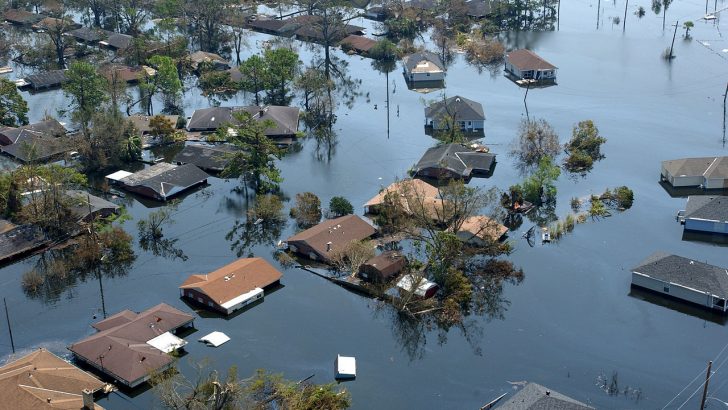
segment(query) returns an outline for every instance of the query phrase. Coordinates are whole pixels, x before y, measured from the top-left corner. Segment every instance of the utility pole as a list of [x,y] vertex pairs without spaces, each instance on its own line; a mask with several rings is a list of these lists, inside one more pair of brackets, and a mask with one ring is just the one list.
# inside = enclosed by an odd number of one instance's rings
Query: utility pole
[[626,31],[626,26],[627,12],[628,8],[629,0],[626,0],[624,13],[623,24],[623,33],[627,32]]
[[726,139],[726,98],[728,95],[728,83],[726,86],[726,90],[723,96],[724,97],[723,102],[723,147],[725,147]]
[[600,15],[601,5],[600,7],[601,0],[598,0],[598,6],[597,23],[597,30],[599,29],[599,25]]
[[712,361],[709,361],[708,364],[705,383],[704,384],[704,388],[701,403],[700,410],[704,409],[707,396],[708,386],[711,375]]
[[706,16],[708,13],[708,0],[706,0],[705,11]]
[[[90,194],[87,194],[87,198],[89,215],[91,219],[89,230],[95,247],[101,252],[99,245],[98,240],[95,229],[95,216],[92,209],[91,203]],[[103,261],[104,256],[101,256],[99,261],[97,262],[95,270],[99,281],[101,299],[102,309],[103,318],[106,319],[107,315],[105,307],[105,302],[104,293],[100,268],[99,264]]]
[[14,341],[11,327],[7,305],[6,300],[7,299],[3,298],[4,306],[5,307],[6,319],[8,327],[11,344],[13,354],[14,353],[15,353]]
[[560,22],[560,0],[558,0],[557,7],[557,31],[559,30]]
[[670,49],[669,58],[670,59],[674,58],[673,54],[673,50],[676,34],[676,33],[678,26],[678,22],[677,20],[674,26],[675,28],[673,37]]

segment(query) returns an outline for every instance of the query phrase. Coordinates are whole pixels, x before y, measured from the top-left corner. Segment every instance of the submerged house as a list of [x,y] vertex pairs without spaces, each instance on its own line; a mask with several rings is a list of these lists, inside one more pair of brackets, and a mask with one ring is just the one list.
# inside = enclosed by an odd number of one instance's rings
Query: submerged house
[[359,241],[367,239],[376,233],[376,229],[357,215],[348,215],[326,221],[288,238],[286,241],[290,250],[301,255],[313,260],[325,262],[329,262],[332,254],[341,249],[353,241]]
[[400,198],[402,207],[405,212],[411,212],[410,205],[415,206],[415,204],[410,204],[407,198],[413,198],[419,204],[424,206],[441,207],[442,202],[438,188],[420,179],[406,179],[394,182],[382,190],[364,204],[364,210],[366,214],[378,214],[385,202],[387,195],[392,195]]
[[113,203],[102,198],[92,195],[85,191],[77,190],[67,190],[66,193],[70,200],[70,211],[81,221],[88,222],[96,218],[106,218],[112,215],[118,215],[120,211],[120,207]]
[[99,392],[106,391],[110,386],[88,373],[71,364],[45,349],[41,348],[10,362],[0,368],[0,408],[7,409],[31,409],[40,410],[63,409],[91,409],[104,410],[101,406],[94,404],[94,395]]
[[689,196],[687,202],[683,218],[684,229],[688,231],[693,231],[709,233],[728,234],[728,196]]
[[661,166],[661,180],[669,184],[674,188],[693,187],[699,187],[705,189],[724,189],[728,188],[728,157],[724,156],[722,157],[713,157],[685,158],[672,160],[662,161]]
[[405,79],[409,82],[413,83],[420,82],[440,82],[444,81],[445,75],[445,67],[442,61],[438,55],[434,53],[426,51],[422,51],[408,55],[403,58]]
[[28,87],[32,88],[35,91],[59,87],[66,81],[65,70],[52,70],[48,71],[29,75],[24,79]]
[[231,64],[221,56],[217,54],[212,53],[203,51],[196,51],[196,52],[189,54],[187,58],[188,58],[190,62],[192,67],[195,71],[199,70],[201,64],[209,64],[212,69],[217,70],[226,70],[230,68]]
[[352,51],[358,54],[366,56],[369,52],[377,43],[375,40],[365,37],[358,35],[353,34],[347,36],[340,42],[341,46],[344,51]]
[[23,139],[25,135],[32,135],[42,137],[60,137],[65,135],[67,131],[61,123],[54,119],[49,119],[35,123],[15,128],[16,127],[8,127],[0,128],[0,146],[6,146],[12,144],[17,143]]
[[22,9],[7,9],[3,14],[3,19],[9,23],[18,26],[31,26],[39,22],[46,17],[45,15],[32,13]]
[[508,231],[507,227],[486,216],[480,215],[476,215],[465,219],[456,234],[464,242],[480,246],[499,241]]
[[105,176],[109,181],[119,185],[125,190],[136,193],[143,196],[162,201],[166,201],[172,197],[196,186],[206,183],[209,175],[197,167],[191,164],[181,165],[179,166],[166,163],[159,163],[135,173],[131,173],[126,171],[118,171],[112,174]]
[[660,252],[656,252],[643,261],[632,270],[632,286],[637,286],[667,296],[725,313],[728,309],[726,302],[728,298],[728,269],[693,260],[680,256]]
[[225,144],[217,145],[204,145],[196,144],[186,146],[174,157],[173,162],[179,165],[188,164],[192,164],[205,171],[210,172],[220,172],[226,167],[230,160],[229,156],[238,150],[234,146]]
[[120,384],[133,389],[150,379],[150,373],[163,371],[172,366],[174,358],[170,353],[183,347],[188,343],[174,334],[180,329],[192,328],[194,317],[166,304],[162,303],[139,313],[125,310],[92,325],[98,332],[67,347],[76,358],[115,380]]
[[48,245],[51,241],[40,227],[30,224],[18,226],[4,220],[0,220],[2,222],[2,232],[0,232],[0,263],[6,263],[23,257]]
[[488,176],[492,173],[495,162],[496,155],[491,153],[477,151],[459,144],[450,143],[438,146],[428,149],[412,170],[415,176],[425,177],[439,179],[469,179],[475,176]]
[[363,280],[374,283],[386,283],[398,275],[407,265],[407,258],[399,252],[393,251],[387,251],[371,258],[361,265],[359,271],[359,275]]
[[229,315],[247,305],[263,298],[265,289],[270,288],[279,284],[282,274],[263,258],[243,258],[207,274],[201,274],[191,275],[180,287],[180,296],[198,303],[210,309]]
[[481,104],[472,100],[459,96],[454,96],[444,100],[435,102],[425,108],[426,127],[435,130],[449,130],[455,127],[465,132],[483,132],[484,128],[485,115]]
[[190,132],[198,132],[207,133],[214,132],[224,125],[235,125],[234,113],[239,112],[247,112],[257,121],[271,120],[274,125],[266,130],[266,135],[280,145],[291,145],[295,140],[298,130],[300,110],[296,107],[278,106],[268,106],[222,107],[214,107],[195,110],[185,128]]
[[124,50],[128,48],[131,44],[134,38],[133,36],[121,33],[111,32],[107,36],[104,40],[99,41],[99,45],[107,48],[113,50]]
[[514,77],[518,80],[535,80],[541,82],[552,82],[556,80],[556,75],[557,67],[548,62],[530,50],[524,49],[520,49],[506,53],[505,69],[506,73]]
[[535,383],[528,383],[508,400],[496,408],[500,410],[540,410],[544,409],[575,410],[593,410],[594,408],[574,399]]

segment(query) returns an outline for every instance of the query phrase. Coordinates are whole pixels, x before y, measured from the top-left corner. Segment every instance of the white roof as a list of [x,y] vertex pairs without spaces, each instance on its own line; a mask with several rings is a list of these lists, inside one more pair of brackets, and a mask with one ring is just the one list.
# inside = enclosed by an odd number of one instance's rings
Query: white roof
[[214,347],[217,347],[225,343],[231,339],[224,333],[217,331],[215,331],[199,339],[200,341],[210,345]]
[[133,174],[130,172],[122,170],[115,172],[106,176],[106,178],[111,180],[118,181],[119,181],[128,176]]
[[434,283],[424,278],[416,278],[411,275],[405,275],[397,282],[397,287],[406,291],[412,291],[416,280],[418,284],[417,289],[414,289],[415,295],[422,297],[424,297],[427,291],[433,287],[438,286]]
[[165,353],[169,353],[173,351],[186,345],[187,343],[186,341],[176,336],[169,332],[166,332],[162,334],[146,342],[146,343],[159,350]]
[[226,309],[228,309],[257,295],[264,292],[262,288],[256,288],[221,304],[220,306]]
[[338,377],[342,376],[347,377],[356,377],[356,361],[355,357],[349,357],[345,356],[337,355],[336,368],[336,376]]

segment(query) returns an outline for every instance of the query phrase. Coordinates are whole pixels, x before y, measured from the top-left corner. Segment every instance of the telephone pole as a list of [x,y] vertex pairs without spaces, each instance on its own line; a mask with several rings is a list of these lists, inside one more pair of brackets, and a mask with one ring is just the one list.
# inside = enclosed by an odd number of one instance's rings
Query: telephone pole
[[711,374],[712,362],[713,361],[709,361],[708,364],[705,383],[704,384],[704,388],[701,403],[700,410],[704,409],[707,396],[708,386]]
[[623,24],[623,33],[627,32],[626,31],[626,27],[627,13],[628,8],[629,0],[626,0],[624,13]]
[[726,98],[728,95],[728,83],[726,86],[726,90],[723,96],[723,141],[723,147],[725,147],[726,139]]
[[7,305],[6,300],[7,299],[3,298],[4,308],[5,306],[6,319],[8,327],[11,344],[12,352],[15,353],[14,341],[11,327]]
[[670,59],[674,58],[673,53],[674,44],[676,36],[676,32],[678,27],[678,21],[676,21],[676,23],[674,25],[675,28],[673,37],[670,49],[669,58]]

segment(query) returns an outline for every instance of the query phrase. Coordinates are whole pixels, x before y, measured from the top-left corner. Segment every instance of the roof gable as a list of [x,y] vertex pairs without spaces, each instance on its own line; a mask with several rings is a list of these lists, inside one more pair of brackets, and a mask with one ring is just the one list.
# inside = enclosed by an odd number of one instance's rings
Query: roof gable
[[644,260],[636,267],[632,271],[664,282],[672,283],[728,299],[728,270],[723,268],[680,256],[660,252],[656,252]]
[[482,104],[464,97],[458,96],[452,96],[443,101],[437,101],[425,108],[425,117],[433,119],[445,118],[451,114],[456,121],[469,120],[480,121],[485,120]]
[[521,71],[528,70],[552,70],[557,69],[557,67],[548,62],[530,50],[526,49],[519,49],[507,53],[506,57],[510,64],[516,67]]

